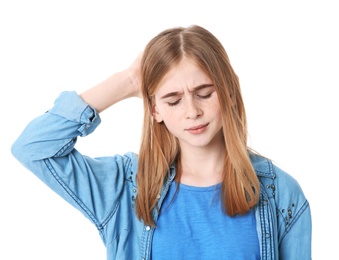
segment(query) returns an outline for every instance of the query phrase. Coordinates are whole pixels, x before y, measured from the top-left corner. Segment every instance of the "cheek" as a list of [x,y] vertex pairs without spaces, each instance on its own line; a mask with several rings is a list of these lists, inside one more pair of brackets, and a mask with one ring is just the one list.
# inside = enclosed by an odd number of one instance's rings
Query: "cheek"
[[159,113],[165,122],[168,121],[168,122],[179,119],[182,113],[182,109],[178,106],[172,106],[174,107],[169,106],[166,104],[159,104],[157,107]]
[[215,107],[215,111],[217,112],[215,112],[218,117],[221,118],[221,110],[219,105]]
[[222,127],[222,116],[220,106],[215,106],[213,109],[213,111],[211,117],[213,117],[215,122],[217,122],[215,123],[221,127]]
[[167,126],[172,125],[178,122],[178,118],[175,113],[174,113],[171,111],[166,111],[163,115],[163,120],[166,125]]
[[218,102],[218,100],[214,100],[216,101],[210,103],[208,107],[208,109],[210,112],[210,114],[215,116],[216,117],[220,117],[221,119],[221,110],[220,106]]
[[180,115],[178,115],[178,112],[176,112],[171,109],[167,109],[166,111],[162,111],[162,116],[163,122],[167,128],[171,133],[176,132],[176,130],[180,124]]

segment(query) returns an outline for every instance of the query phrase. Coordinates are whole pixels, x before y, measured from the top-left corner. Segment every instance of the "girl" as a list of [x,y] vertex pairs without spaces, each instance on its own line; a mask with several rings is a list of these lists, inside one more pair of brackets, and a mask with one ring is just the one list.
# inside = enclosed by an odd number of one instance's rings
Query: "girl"
[[[12,153],[17,159],[62,197],[79,210],[95,224],[107,249],[107,259],[311,259],[311,217],[309,204],[296,180],[273,164],[270,160],[256,154],[247,146],[247,131],[246,116],[238,78],[232,68],[226,52],[216,37],[204,28],[197,26],[166,29],[149,42],[144,51],[128,69],[114,74],[106,80],[81,94],[71,91],[61,93],[50,110],[32,121],[12,146]],[[91,134],[100,123],[99,113],[115,103],[130,97],[142,97],[144,104],[144,118],[142,138],[139,154],[129,153],[107,157],[93,158],[83,155],[75,148],[77,137]]]

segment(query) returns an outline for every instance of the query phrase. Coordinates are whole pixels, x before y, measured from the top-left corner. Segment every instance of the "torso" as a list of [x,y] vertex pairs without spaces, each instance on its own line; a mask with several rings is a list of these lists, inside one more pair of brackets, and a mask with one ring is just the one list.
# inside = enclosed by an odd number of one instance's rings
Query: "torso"
[[173,182],[167,195],[163,203],[154,234],[152,248],[152,259],[159,259],[163,260],[168,259],[231,259],[259,259],[259,244],[256,229],[256,223],[254,212],[250,211],[247,215],[241,216],[229,217],[223,212],[223,208],[220,203],[220,184],[207,187],[197,187],[181,184],[177,194],[175,197],[176,186],[177,182]]

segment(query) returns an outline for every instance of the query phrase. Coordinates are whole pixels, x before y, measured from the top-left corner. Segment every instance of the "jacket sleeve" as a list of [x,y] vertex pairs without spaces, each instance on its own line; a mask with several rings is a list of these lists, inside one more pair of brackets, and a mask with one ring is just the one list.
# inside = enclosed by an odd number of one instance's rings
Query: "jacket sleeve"
[[13,144],[11,150],[13,155],[28,169],[32,172],[54,191],[80,211],[96,225],[98,229],[101,229],[112,215],[117,207],[119,197],[122,192],[125,180],[125,172],[130,169],[130,157],[117,155],[110,157],[91,158],[80,153],[74,148],[78,136],[85,136],[93,132],[100,123],[100,118],[97,112],[87,104],[74,92],[63,92],[56,100],[54,106],[47,112],[31,121]]
[[311,248],[312,226],[310,205],[297,181],[292,177],[275,166],[275,170],[279,175],[280,182],[284,184],[284,187],[278,184],[279,199],[278,204],[278,215],[280,225],[279,230],[279,259],[286,260],[284,259],[307,260],[312,259],[311,254]]
[[312,260],[311,253],[312,250],[311,245],[311,231],[312,233],[311,218],[310,208],[307,201],[305,201],[304,205],[297,214],[299,215],[295,216],[298,218],[290,227],[288,231],[285,235],[280,242],[279,249],[280,255],[280,259],[284,260],[285,259],[308,260]]

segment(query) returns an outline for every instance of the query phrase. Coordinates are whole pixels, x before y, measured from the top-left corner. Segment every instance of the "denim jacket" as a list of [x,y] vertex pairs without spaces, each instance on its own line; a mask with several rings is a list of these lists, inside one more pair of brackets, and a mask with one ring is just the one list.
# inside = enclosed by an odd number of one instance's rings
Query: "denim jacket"
[[[93,132],[101,121],[98,113],[87,104],[73,91],[64,92],[57,98],[53,107],[47,112],[31,121],[12,146],[12,153],[23,165],[31,171],[53,190],[86,216],[97,228],[107,250],[107,259],[132,260],[151,259],[151,252],[152,238],[156,228],[144,225],[136,216],[134,209],[134,204],[138,189],[136,182],[137,165],[138,161],[136,154],[132,153],[96,158],[91,158],[81,154],[74,148],[78,136],[85,136]],[[307,260],[311,259],[311,216],[309,204],[296,180],[273,164],[270,160],[257,155],[251,155],[251,160],[261,184],[260,199],[255,208],[255,212],[261,259],[270,260],[284,259]],[[169,171],[169,176],[162,188],[158,203],[160,207],[175,176],[176,169],[173,165]],[[157,221],[158,213],[154,210],[154,220]]]

